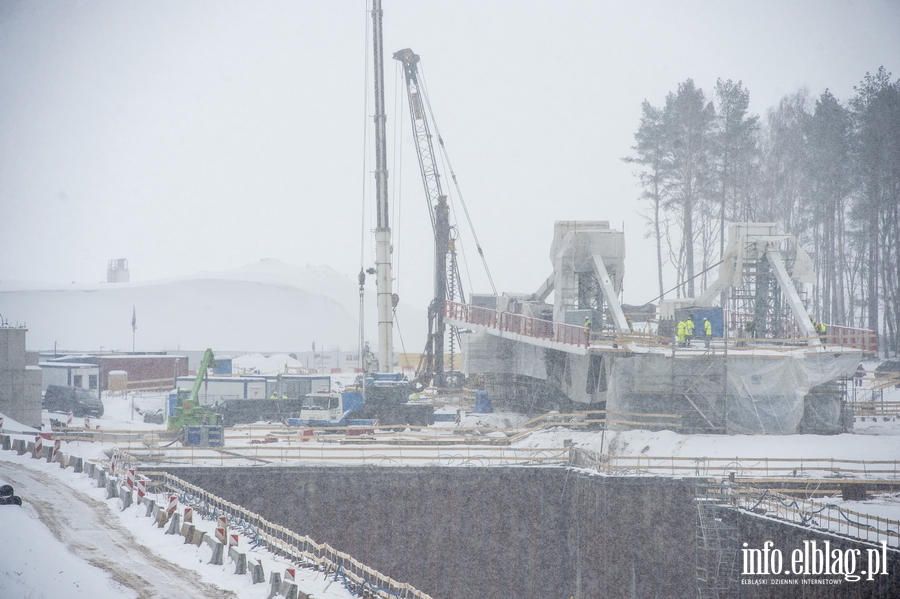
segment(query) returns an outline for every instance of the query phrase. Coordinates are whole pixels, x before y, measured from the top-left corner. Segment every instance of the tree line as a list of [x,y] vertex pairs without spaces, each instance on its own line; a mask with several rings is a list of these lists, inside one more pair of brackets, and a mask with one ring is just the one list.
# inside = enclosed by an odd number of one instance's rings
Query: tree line
[[641,188],[642,215],[646,218],[649,236],[656,238],[657,274],[660,297],[666,292],[663,280],[664,267],[675,268],[677,297],[697,297],[715,278],[714,266],[724,253],[727,222],[776,222],[784,233],[794,234],[816,264],[817,280],[810,297],[809,311],[824,323],[878,330],[881,353],[900,354],[900,79],[893,80],[883,66],[874,74],[866,73],[849,100],[841,101],[827,90],[815,99],[805,89],[784,97],[761,118],[749,113],[750,92],[738,81],[718,79],[711,98],[689,78],[666,96],[664,105],[657,107],[644,100],[632,155],[623,159],[635,165]]

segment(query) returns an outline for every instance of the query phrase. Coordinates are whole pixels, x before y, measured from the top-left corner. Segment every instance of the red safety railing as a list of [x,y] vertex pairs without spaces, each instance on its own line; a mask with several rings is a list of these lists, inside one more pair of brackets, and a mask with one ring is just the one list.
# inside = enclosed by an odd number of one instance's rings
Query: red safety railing
[[[825,346],[835,346],[859,349],[866,353],[877,353],[877,333],[873,330],[826,324],[826,334],[818,336]],[[793,319],[783,319],[777,324],[778,329],[775,335],[775,339],[786,340],[801,340],[806,339],[803,332]],[[726,321],[732,331],[745,331],[752,320],[752,314],[744,312],[726,310]]]
[[469,324],[488,327],[533,338],[549,340],[554,342],[584,347],[589,347],[589,330],[585,327],[556,322],[533,317],[454,302],[446,301],[444,305],[444,317]]
[[827,346],[834,346],[849,347],[860,349],[866,353],[877,353],[877,333],[873,330],[848,327],[833,325],[826,325],[826,330],[825,334],[820,336],[821,342]]

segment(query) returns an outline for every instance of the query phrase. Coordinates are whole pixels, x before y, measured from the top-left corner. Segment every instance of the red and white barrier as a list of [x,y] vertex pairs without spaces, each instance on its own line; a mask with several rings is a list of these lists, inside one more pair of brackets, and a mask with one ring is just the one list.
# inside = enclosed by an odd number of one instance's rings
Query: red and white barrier
[[228,544],[227,523],[227,516],[217,516],[217,527],[215,531],[215,536],[217,540],[223,544]]
[[34,455],[39,457],[43,449],[43,439],[40,435],[35,438],[35,444]]
[[136,485],[137,489],[136,493],[137,495],[136,503],[141,504],[143,499],[146,495],[146,485],[147,479],[142,476],[137,477]]
[[117,451],[114,451],[111,457],[110,463],[109,466],[109,470],[110,474],[114,474],[116,470],[118,453]]
[[68,414],[67,418],[67,422],[66,426],[69,427],[71,427],[73,422],[73,413],[70,411]]
[[286,568],[284,573],[283,580],[285,582],[296,583],[296,568]]
[[135,487],[136,469],[128,469],[126,473],[126,485],[129,489],[133,491]]
[[57,438],[54,442],[52,453],[51,461],[56,461],[59,455],[61,447],[61,440]]
[[183,521],[185,523],[192,523],[192,518],[193,510],[190,506],[185,506],[184,508]]
[[168,517],[170,517],[174,514],[177,509],[178,503],[178,498],[174,495],[170,495],[168,503],[167,512]]
[[237,533],[230,533],[228,536],[228,547],[237,546],[238,546],[239,542],[239,534]]
[[84,417],[84,428],[85,430],[89,430],[91,429],[90,418],[88,417]]
[[4,423],[4,419],[3,416],[0,416],[0,431],[2,431]]

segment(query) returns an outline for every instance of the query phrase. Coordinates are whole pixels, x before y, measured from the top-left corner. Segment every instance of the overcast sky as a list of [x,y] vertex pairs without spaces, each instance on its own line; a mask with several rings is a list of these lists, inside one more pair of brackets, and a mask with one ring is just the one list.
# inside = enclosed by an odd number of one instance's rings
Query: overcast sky
[[[229,269],[270,257],[294,264],[327,264],[355,278],[365,229],[365,264],[373,263],[371,172],[371,91],[368,2],[363,0],[290,2],[18,2],[6,0],[0,12],[0,279],[82,283],[105,280],[107,259],[128,258],[132,281],[147,281],[208,270]],[[607,2],[464,1],[438,2],[383,0],[386,92],[393,215],[399,291],[406,301],[426,306],[431,293],[431,233],[408,120],[398,121],[398,92],[405,94],[392,52],[409,47],[419,54],[435,116],[499,291],[534,291],[551,271],[549,248],[554,220],[607,220],[626,231],[625,302],[642,303],[656,296],[653,240],[645,239],[633,167],[620,161],[630,153],[643,99],[661,107],[667,94],[689,77],[710,96],[717,78],[741,80],[751,95],[751,111],[762,115],[783,96],[806,86],[815,98],[827,88],[844,102],[865,74],[882,66],[900,76],[900,5],[897,1]],[[464,249],[475,292],[490,291],[460,212]]]

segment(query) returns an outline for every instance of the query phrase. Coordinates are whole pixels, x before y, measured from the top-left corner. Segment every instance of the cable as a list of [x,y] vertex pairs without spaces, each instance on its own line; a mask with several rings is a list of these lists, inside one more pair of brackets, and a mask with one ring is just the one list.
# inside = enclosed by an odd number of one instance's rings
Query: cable
[[700,276],[723,263],[725,259],[723,259],[707,268],[690,279],[681,282],[674,287],[666,291],[661,295],[654,298],[646,303],[651,303],[657,300],[663,298],[667,294],[677,289],[682,286],[689,281],[695,279]]
[[430,103],[430,99],[425,81],[424,70],[420,62],[419,67],[420,77],[424,100],[428,110],[441,151],[443,158],[445,159],[458,196],[464,212],[478,252],[482,260],[484,268],[494,294],[497,295],[497,291],[486,260],[484,253],[477,236],[454,171],[451,164],[437,123],[434,117]]

